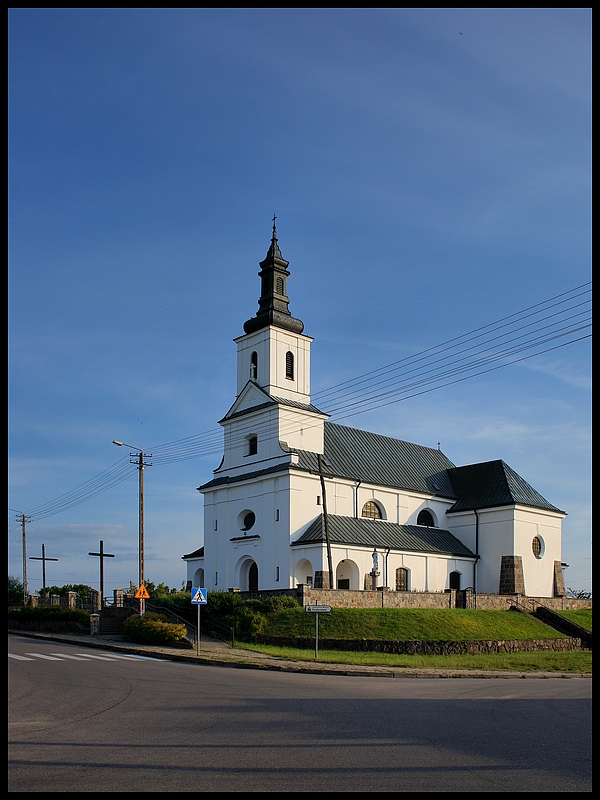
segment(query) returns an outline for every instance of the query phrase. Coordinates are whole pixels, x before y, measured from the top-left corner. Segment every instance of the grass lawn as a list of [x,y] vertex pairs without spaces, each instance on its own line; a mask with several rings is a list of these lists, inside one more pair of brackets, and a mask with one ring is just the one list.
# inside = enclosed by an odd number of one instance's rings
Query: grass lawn
[[[326,639],[360,639],[444,641],[541,639],[564,638],[561,634],[530,615],[512,611],[489,611],[465,609],[366,609],[335,608],[330,613],[319,615],[319,662],[364,665],[377,665],[404,668],[436,668],[458,670],[512,670],[528,672],[558,672],[591,674],[591,651],[557,652],[540,651],[509,654],[436,656],[432,655],[401,655],[382,653],[327,650],[324,646]],[[284,609],[268,614],[268,626],[264,634],[270,637],[314,639],[316,618],[299,607]],[[315,660],[313,646],[306,649],[284,646],[245,643],[237,646],[287,659],[310,662]],[[591,609],[580,612],[564,612],[566,616],[591,629]]]
[[566,610],[557,612],[562,616],[576,624],[587,630],[592,631],[592,609],[571,610],[571,611]]
[[[490,671],[555,672],[592,674],[592,652],[587,650],[560,653],[548,652],[528,652],[508,654],[457,656],[396,655],[379,653],[357,653],[346,651],[323,650],[320,646],[317,661],[321,663],[368,665],[419,669],[419,668],[463,670],[473,669]],[[265,645],[236,643],[236,647],[259,652],[289,660],[315,662],[314,650]]]
[[[492,611],[453,609],[364,609],[334,608],[331,612],[319,616],[319,638],[448,641],[456,641],[490,639],[513,639],[562,638],[563,635],[529,615],[510,611]],[[315,629],[314,614],[309,614],[299,607],[286,609],[268,614],[268,627],[264,635],[282,637],[313,637]]]

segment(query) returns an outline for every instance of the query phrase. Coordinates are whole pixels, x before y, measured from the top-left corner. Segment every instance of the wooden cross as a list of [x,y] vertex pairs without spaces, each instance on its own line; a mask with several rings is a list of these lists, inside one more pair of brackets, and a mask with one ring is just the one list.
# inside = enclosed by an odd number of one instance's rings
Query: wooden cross
[[30,560],[42,560],[43,585],[43,590],[47,589],[46,588],[46,561],[58,561],[58,558],[52,558],[46,557],[45,552],[45,546],[46,545],[42,544],[42,554],[41,558],[39,557],[30,557]]
[[96,556],[100,558],[100,590],[101,606],[103,606],[104,600],[104,558],[109,557],[114,557],[114,554],[109,554],[104,552],[104,544],[103,540],[100,540],[100,545],[99,552],[89,552],[89,556]]

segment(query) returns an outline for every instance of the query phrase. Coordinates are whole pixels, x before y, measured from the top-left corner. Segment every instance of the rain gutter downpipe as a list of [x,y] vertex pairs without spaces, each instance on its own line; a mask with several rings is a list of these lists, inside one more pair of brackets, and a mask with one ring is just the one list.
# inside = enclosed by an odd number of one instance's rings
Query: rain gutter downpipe
[[473,570],[473,576],[475,594],[477,591],[477,567],[479,559],[479,517],[477,509],[473,509],[476,518],[475,537],[475,551],[476,559],[474,563]]

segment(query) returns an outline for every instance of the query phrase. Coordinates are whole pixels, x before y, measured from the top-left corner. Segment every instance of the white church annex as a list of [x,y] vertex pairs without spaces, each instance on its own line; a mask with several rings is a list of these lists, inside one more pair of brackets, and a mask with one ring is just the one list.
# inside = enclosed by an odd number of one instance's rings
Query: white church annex
[[281,256],[274,223],[271,243],[265,259],[260,263],[261,291],[258,312],[244,324],[244,334],[237,339],[237,398],[220,422],[224,430],[224,456],[212,479],[198,488],[204,497],[204,547],[185,556],[188,585],[206,587],[209,591],[236,588],[245,591],[292,589],[302,584],[318,588],[361,590],[387,586],[391,591],[430,592],[472,588],[478,593],[553,597],[565,595],[561,563],[561,524],[566,513],[550,504],[502,460],[457,467],[439,450],[328,422],[328,415],[310,404],[310,351],[312,339],[303,333],[303,323],[291,316],[287,294],[288,262]]

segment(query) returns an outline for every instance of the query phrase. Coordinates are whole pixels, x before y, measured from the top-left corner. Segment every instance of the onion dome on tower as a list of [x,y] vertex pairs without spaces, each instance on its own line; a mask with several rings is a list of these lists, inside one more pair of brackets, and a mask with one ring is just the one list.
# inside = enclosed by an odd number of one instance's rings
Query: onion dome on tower
[[289,299],[286,293],[287,278],[291,275],[288,269],[289,263],[282,256],[278,243],[274,216],[271,243],[265,259],[260,263],[261,293],[259,300],[259,307],[256,315],[244,323],[244,330],[247,335],[270,325],[299,334],[303,331],[304,325],[301,320],[293,318],[288,308]]

